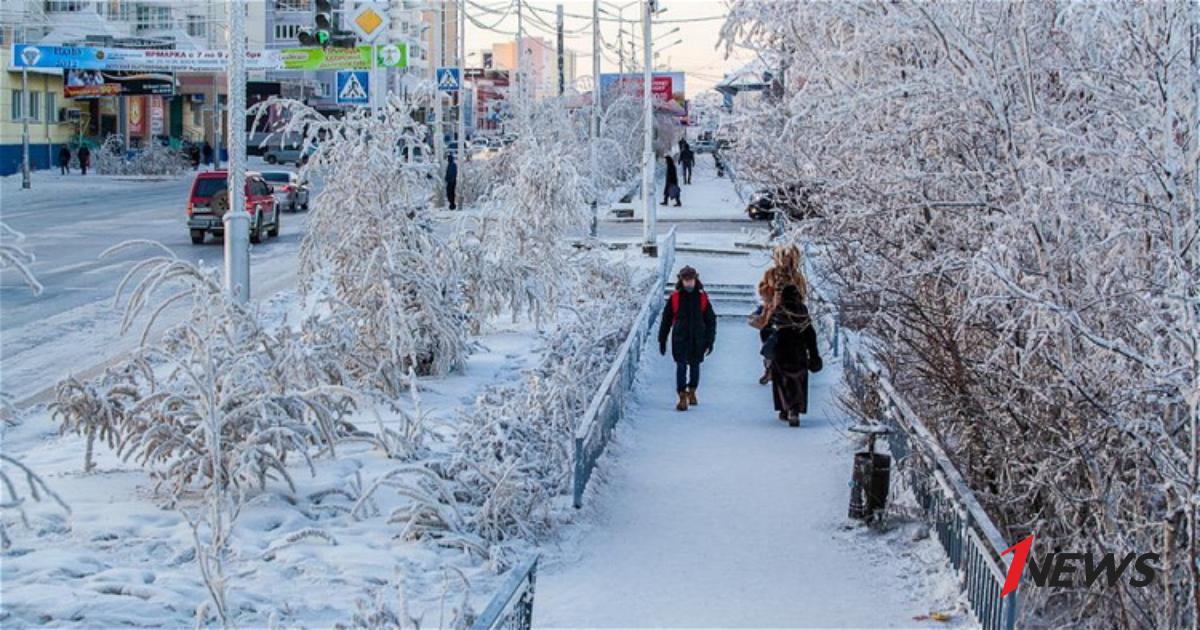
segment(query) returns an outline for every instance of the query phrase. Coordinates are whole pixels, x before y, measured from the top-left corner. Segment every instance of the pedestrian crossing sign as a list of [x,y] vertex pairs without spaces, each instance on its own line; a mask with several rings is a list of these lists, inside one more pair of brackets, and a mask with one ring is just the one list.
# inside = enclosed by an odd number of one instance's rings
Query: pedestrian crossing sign
[[336,103],[346,105],[369,105],[369,71],[338,71],[336,78]]
[[439,67],[436,74],[438,90],[445,92],[456,92],[460,90],[461,80],[460,68],[456,67]]

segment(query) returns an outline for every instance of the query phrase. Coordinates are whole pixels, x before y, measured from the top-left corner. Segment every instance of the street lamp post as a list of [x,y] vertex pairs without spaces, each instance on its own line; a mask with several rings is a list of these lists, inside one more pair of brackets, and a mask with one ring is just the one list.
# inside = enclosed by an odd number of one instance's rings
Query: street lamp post
[[644,215],[643,252],[652,257],[657,257],[656,226],[656,209],[653,192],[655,161],[653,146],[653,133],[652,70],[653,62],[652,51],[653,47],[651,21],[656,4],[655,0],[645,0],[643,7],[644,62],[643,77],[644,150],[642,164],[642,198]]
[[589,233],[591,237],[596,238],[598,229],[598,212],[599,182],[598,171],[597,146],[600,136],[601,119],[600,114],[601,101],[600,96],[600,64],[601,58],[600,41],[599,0],[593,0],[592,19],[593,17],[592,34],[593,45],[592,62],[593,78],[592,97],[591,140],[589,148],[593,187],[593,197],[591,205],[592,214]]
[[228,47],[229,61],[227,70],[228,118],[228,175],[229,207],[223,218],[224,236],[225,288],[234,300],[244,303],[249,300],[250,290],[249,257],[249,217],[246,210],[245,185],[246,140],[245,135],[245,97],[246,83],[245,60],[245,24],[246,0],[234,0],[228,5],[229,35]]

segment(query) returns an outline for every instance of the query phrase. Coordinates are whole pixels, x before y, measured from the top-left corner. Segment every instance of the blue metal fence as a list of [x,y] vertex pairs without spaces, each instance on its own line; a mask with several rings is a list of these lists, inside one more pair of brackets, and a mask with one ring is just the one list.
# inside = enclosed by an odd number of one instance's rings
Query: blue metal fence
[[846,347],[843,363],[846,385],[860,401],[876,395],[879,402],[878,419],[893,429],[888,436],[889,450],[898,469],[903,473],[960,580],[960,585],[979,624],[987,630],[1011,630],[1015,627],[1019,609],[1019,590],[1001,599],[1000,595],[1010,561],[1000,554],[1008,547],[998,529],[985,512],[961,475],[929,430],[900,395],[877,362],[867,351],[855,345]]
[[628,399],[631,395],[642,348],[659,314],[663,299],[664,286],[674,266],[676,234],[673,227],[659,243],[659,268],[655,282],[646,295],[630,330],[605,378],[596,392],[575,432],[574,443],[573,504],[576,508],[582,507],[583,494],[598,459],[607,446],[612,430],[622,415]]
[[513,569],[484,611],[471,626],[472,630],[491,630],[495,629],[526,630],[532,627],[532,620],[536,574],[539,557],[535,556]]

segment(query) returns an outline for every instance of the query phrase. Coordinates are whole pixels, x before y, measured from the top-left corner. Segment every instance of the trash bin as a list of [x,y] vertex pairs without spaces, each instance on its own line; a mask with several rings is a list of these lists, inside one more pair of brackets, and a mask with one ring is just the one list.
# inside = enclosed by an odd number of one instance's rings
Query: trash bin
[[868,437],[868,451],[855,453],[850,488],[849,517],[860,520],[870,520],[885,508],[889,489],[891,456],[874,452],[875,438],[891,431],[886,427],[879,425],[861,425],[850,428],[851,431],[866,433]]

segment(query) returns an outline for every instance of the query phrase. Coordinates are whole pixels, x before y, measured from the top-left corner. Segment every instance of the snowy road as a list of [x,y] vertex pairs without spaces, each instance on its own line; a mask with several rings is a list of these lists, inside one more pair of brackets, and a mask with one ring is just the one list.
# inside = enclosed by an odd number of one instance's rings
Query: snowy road
[[[847,518],[848,488],[853,448],[840,429],[844,422],[835,402],[841,367],[831,356],[811,383],[809,412],[797,430],[774,418],[770,388],[756,383],[761,370],[756,331],[736,319],[721,318],[715,351],[703,364],[698,406],[682,413],[674,409],[674,363],[659,355],[652,336],[640,369],[635,402],[618,430],[617,444],[597,469],[605,480],[589,498],[594,522],[574,533],[574,540],[548,553],[538,578],[534,617],[538,627],[870,627],[921,626],[913,617],[954,607],[954,588],[937,544],[927,538],[913,543],[896,532],[880,535],[855,525]],[[722,282],[746,277],[712,260],[684,259]]]
[[[119,315],[112,307],[112,297],[132,261],[148,257],[153,250],[141,248],[103,259],[98,256],[106,249],[130,238],[161,241],[183,259],[220,267],[224,256],[221,244],[211,238],[204,246],[192,246],[185,224],[185,205],[194,173],[172,178],[137,181],[78,175],[64,178],[49,172],[36,172],[32,191],[21,190],[19,176],[0,179],[0,216],[12,228],[26,235],[25,246],[38,258],[31,268],[46,290],[36,297],[11,269],[0,274],[0,362],[3,366],[0,388],[19,400],[52,384],[69,370],[92,367],[135,346],[135,335],[119,336]],[[252,292],[259,299],[294,285],[296,253],[301,236],[307,225],[307,215],[284,213],[281,236],[252,247]]]

